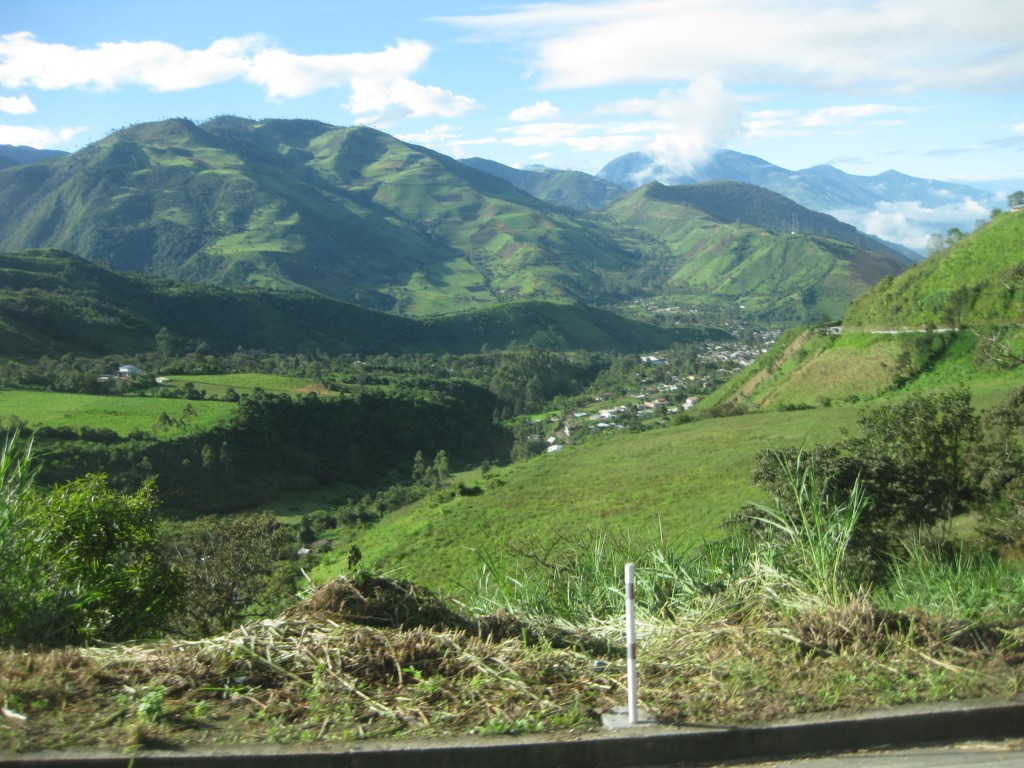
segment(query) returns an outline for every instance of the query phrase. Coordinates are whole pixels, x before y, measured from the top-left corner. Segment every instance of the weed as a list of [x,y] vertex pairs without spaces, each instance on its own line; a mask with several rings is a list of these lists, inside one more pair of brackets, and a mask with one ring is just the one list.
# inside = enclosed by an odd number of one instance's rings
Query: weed
[[167,691],[164,685],[160,685],[151,688],[141,695],[137,704],[136,710],[136,714],[139,720],[150,724],[155,723],[163,716]]

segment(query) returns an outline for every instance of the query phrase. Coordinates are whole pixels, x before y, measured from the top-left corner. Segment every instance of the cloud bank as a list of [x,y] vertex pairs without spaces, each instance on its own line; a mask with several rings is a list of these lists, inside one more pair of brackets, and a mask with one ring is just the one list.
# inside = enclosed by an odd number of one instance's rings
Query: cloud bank
[[935,0],[927,4],[899,0],[615,0],[601,3],[545,3],[524,5],[505,13],[449,17],[445,20],[470,31],[478,39],[499,38],[520,40],[533,50],[532,68],[542,88],[559,89],[642,82],[691,81],[711,72],[727,82],[796,85],[820,89],[878,90],[905,93],[921,89],[993,92],[1024,90],[1024,53],[1019,34],[1024,25],[1024,5],[1003,0]]
[[262,36],[223,37],[202,50],[186,50],[169,43],[157,41],[101,43],[90,50],[39,41],[29,31],[0,35],[0,86],[13,90],[31,88],[43,90],[77,89],[107,91],[128,86],[141,86],[156,92],[170,92],[196,89],[239,79],[261,86],[269,99],[294,99],[328,89],[350,89],[348,108],[357,116],[384,123],[408,116],[430,116],[453,117],[477,108],[474,100],[437,87],[416,83],[410,76],[426,64],[432,48],[420,41],[402,41],[379,52],[302,56],[269,45]]

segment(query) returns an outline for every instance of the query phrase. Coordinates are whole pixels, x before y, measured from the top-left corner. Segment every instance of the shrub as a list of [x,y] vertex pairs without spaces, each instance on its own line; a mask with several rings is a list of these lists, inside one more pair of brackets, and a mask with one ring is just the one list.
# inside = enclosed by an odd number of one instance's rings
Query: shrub
[[155,490],[150,482],[132,496],[111,490],[104,475],[90,475],[40,495],[33,484],[37,471],[30,443],[23,443],[16,435],[5,440],[0,462],[0,642],[56,644],[94,640],[120,640],[153,634],[162,628],[175,594],[175,577],[159,555]]

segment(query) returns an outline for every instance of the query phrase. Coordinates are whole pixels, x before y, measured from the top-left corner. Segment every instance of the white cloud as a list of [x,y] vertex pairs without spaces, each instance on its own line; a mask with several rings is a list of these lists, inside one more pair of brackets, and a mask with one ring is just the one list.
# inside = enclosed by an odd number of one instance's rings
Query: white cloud
[[0,112],[16,115],[29,114],[34,113],[36,109],[35,105],[27,95],[23,95],[18,97],[10,97],[0,96]]
[[559,109],[550,103],[550,101],[545,100],[526,107],[522,107],[514,110],[510,113],[508,119],[517,122],[532,122],[540,120],[553,119],[559,116]]
[[911,114],[917,111],[914,107],[870,103],[869,104],[829,106],[803,112],[795,110],[762,110],[748,113],[745,118],[745,128],[751,136],[786,135],[806,135],[811,129],[828,128],[836,128],[854,125],[889,126],[904,124],[902,120],[890,118],[891,115]]
[[70,127],[57,129],[39,128],[24,126],[0,125],[0,144],[21,145],[31,146],[37,148],[49,148],[65,144],[86,129],[78,127]]
[[649,149],[656,163],[670,169],[673,173],[688,172],[708,159],[715,150],[737,134],[741,125],[742,111],[740,99],[728,93],[720,81],[710,76],[703,76],[692,82],[685,91],[662,91],[652,111],[654,116],[664,123],[665,127],[657,131]]
[[0,85],[9,88],[35,87],[44,90],[57,90],[74,87],[108,90],[127,84],[140,84],[157,91],[175,91],[205,86],[231,79],[244,73],[249,64],[249,52],[262,43],[260,38],[226,38],[216,41],[206,50],[186,50],[159,41],[103,43],[92,49],[78,49],[67,45],[38,42],[28,31],[0,36]]
[[308,95],[324,89],[343,87],[355,80],[368,79],[384,82],[407,76],[424,65],[430,56],[431,48],[424,43],[416,41],[400,41],[397,45],[375,53],[362,53],[302,56],[279,49],[268,49],[257,52],[245,74],[246,79],[265,87],[270,98],[295,98]]
[[995,0],[935,0],[929,3],[909,3],[904,0],[864,0],[844,3],[801,0],[612,0],[598,3],[542,3],[522,5],[510,12],[475,16],[450,17],[447,21],[475,32],[479,40],[489,37],[515,38],[532,47],[535,55],[531,65],[544,88],[567,88],[627,83],[692,80],[710,72],[730,82],[800,84],[817,88],[882,89],[900,92],[929,88],[987,92],[1024,89],[1024,46],[1019,32],[1024,26],[1024,4]]
[[409,76],[424,66],[432,52],[430,46],[420,41],[402,41],[379,52],[302,56],[271,46],[260,36],[218,39],[204,50],[186,50],[162,41],[103,43],[91,49],[39,42],[28,31],[0,36],[0,85],[9,88],[33,87],[48,91],[69,88],[109,90],[128,85],[140,85],[159,92],[188,90],[240,78],[263,87],[270,99],[300,98],[327,89],[350,88],[349,107],[354,114],[382,122],[409,116],[455,116],[476,108],[474,100],[437,87],[415,83]]
[[363,78],[354,78],[351,84],[352,95],[348,107],[356,115],[369,116],[370,121],[385,125],[391,125],[408,117],[439,116],[445,118],[453,118],[478,108],[475,101],[467,97],[459,96],[435,86],[424,86],[405,78],[387,80],[374,77]]
[[955,226],[967,231],[972,230],[976,221],[989,215],[990,211],[972,197],[956,198],[948,204],[929,208],[919,201],[884,201],[877,203],[874,209],[869,211],[851,209],[830,211],[831,215],[869,234],[921,251],[926,249],[929,237],[936,232],[943,233]]

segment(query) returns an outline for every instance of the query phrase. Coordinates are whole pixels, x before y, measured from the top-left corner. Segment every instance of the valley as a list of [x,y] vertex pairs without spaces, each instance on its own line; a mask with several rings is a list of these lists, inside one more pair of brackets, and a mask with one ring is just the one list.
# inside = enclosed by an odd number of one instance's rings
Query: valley
[[999,212],[920,261],[827,215],[735,178],[675,187],[654,183],[618,195],[593,177],[517,174],[484,162],[461,162],[369,128],[222,116],[200,123],[177,119],[126,127],[74,154],[0,168],[0,502],[0,677],[5,695],[0,750],[29,751],[85,746],[123,750],[274,741],[347,744],[367,738],[592,730],[622,698],[621,566],[637,564],[645,705],[661,723],[742,723],[883,705],[1014,694],[1020,684],[1024,449],[1024,213]]

